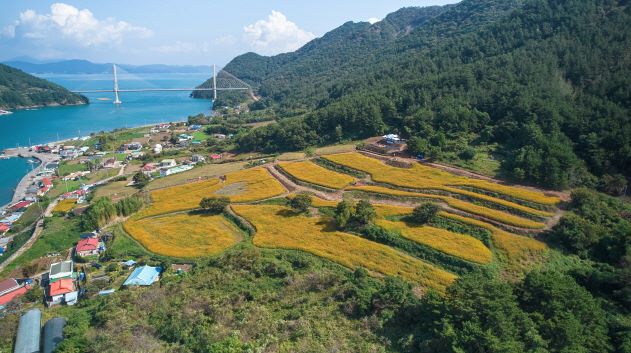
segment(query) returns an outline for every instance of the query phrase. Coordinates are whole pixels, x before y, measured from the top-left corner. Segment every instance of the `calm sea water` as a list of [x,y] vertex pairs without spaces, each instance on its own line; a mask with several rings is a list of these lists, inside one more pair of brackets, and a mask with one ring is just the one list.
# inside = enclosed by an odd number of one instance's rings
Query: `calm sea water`
[[[136,92],[122,93],[120,97],[123,104],[119,106],[112,104],[113,93],[86,94],[91,104],[80,106],[40,108],[41,109],[16,111],[12,114],[0,116],[0,149],[38,144],[79,136],[86,136],[93,132],[106,131],[116,128],[137,126],[154,123],[185,120],[187,116],[210,112],[212,101],[198,100],[189,97],[190,92]],[[212,74],[133,74],[119,73],[119,88],[184,88],[195,87],[208,78]],[[0,160],[0,205],[9,202],[12,196],[12,189],[30,167],[24,159]],[[71,90],[106,89],[113,86],[111,74],[101,75],[40,75]]]

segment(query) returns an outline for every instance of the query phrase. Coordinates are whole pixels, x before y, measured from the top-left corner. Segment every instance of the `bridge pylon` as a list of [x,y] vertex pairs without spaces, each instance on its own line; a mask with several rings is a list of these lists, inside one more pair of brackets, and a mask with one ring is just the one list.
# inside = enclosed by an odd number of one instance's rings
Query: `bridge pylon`
[[113,102],[113,104],[118,104],[116,105],[122,104],[119,97],[119,91],[116,66],[117,65],[113,64],[112,63],[113,69],[114,87],[115,99]]

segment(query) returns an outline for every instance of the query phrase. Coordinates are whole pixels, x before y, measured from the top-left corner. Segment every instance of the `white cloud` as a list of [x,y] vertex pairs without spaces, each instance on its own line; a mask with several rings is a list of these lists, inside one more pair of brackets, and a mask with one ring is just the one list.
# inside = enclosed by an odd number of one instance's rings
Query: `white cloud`
[[266,20],[259,20],[255,23],[244,27],[244,39],[253,49],[261,54],[271,55],[296,50],[309,41],[315,38],[314,34],[299,28],[296,24],[288,20],[285,15],[277,11],[272,11]]
[[167,44],[152,48],[154,51],[167,54],[172,53],[206,53],[210,51],[210,46],[208,42],[197,43],[177,41],[172,44]]
[[65,46],[94,47],[102,45],[110,46],[122,43],[125,37],[146,38],[153,34],[151,30],[144,27],[136,26],[124,21],[120,21],[113,18],[97,19],[89,9],[80,10],[74,6],[62,3],[53,3],[50,8],[50,13],[40,14],[33,10],[27,10],[21,13],[18,20],[3,29],[2,33],[5,37],[17,39],[33,40],[43,42],[48,46],[60,45]]
[[377,22],[381,21],[381,19],[374,17],[372,17],[367,20],[367,22],[369,22],[371,24],[377,23]]

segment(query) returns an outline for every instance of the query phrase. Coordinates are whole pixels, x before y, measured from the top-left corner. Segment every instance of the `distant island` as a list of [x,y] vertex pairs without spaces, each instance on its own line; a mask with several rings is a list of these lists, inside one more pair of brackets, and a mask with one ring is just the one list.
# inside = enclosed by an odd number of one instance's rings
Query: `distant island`
[[[37,63],[25,60],[13,60],[4,62],[4,64],[21,70],[25,72],[36,74],[94,74],[111,73],[112,63],[94,63],[87,60],[65,60],[53,62]],[[132,65],[116,63],[117,67],[127,72],[136,74],[149,73],[206,73],[211,74],[212,70],[211,66],[206,66],[200,65],[196,66],[192,65],[165,65],[161,64],[139,65]]]
[[0,63],[0,109],[5,110],[45,106],[69,105],[88,104],[88,99],[81,95],[75,94],[60,86],[43,79],[33,76],[22,71]]

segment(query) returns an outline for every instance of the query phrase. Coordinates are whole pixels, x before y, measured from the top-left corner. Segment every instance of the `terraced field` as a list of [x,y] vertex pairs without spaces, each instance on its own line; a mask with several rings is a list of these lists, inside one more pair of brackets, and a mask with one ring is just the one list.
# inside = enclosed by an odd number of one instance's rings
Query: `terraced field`
[[124,225],[125,231],[133,237],[147,249],[157,254],[181,258],[207,256],[218,254],[242,240],[241,234],[238,228],[221,215],[191,215],[182,213],[177,214],[126,221]]
[[222,196],[230,197],[231,202],[250,202],[269,198],[283,194],[285,190],[282,185],[263,168],[258,167],[234,172],[227,174],[224,183],[217,178],[151,191],[152,206],[142,211],[139,218],[199,208],[199,203],[203,197]]
[[392,221],[381,219],[376,223],[383,228],[399,232],[402,236],[415,242],[429,246],[447,254],[455,256],[475,263],[486,264],[490,263],[492,259],[492,253],[481,241],[468,235],[455,233],[447,230],[428,226],[422,226],[410,225],[400,221]]
[[337,231],[329,219],[296,215],[289,209],[281,206],[267,205],[233,205],[233,210],[253,224],[257,231],[253,240],[254,245],[262,247],[299,250],[305,251],[330,260],[352,269],[360,266],[374,272],[389,275],[397,275],[423,286],[443,290],[456,278],[453,274],[387,246],[369,241],[354,235]]
[[310,161],[301,161],[297,162],[282,162],[277,165],[288,174],[301,181],[333,189],[342,189],[355,181],[355,178],[352,177],[345,174],[338,173],[322,167]]
[[414,162],[410,168],[399,168],[388,165],[376,159],[353,152],[323,156],[323,158],[335,163],[370,174],[373,181],[408,188],[441,190],[460,193],[456,187],[461,186],[472,187],[496,193],[517,199],[545,205],[554,205],[560,201],[558,197],[548,196],[542,193],[522,188],[512,187],[477,179],[463,177]]
[[[536,191],[457,176],[431,167],[415,164],[410,168],[397,168],[357,153],[343,153],[322,157],[333,163],[370,174],[370,178],[359,180],[338,170],[334,171],[309,161],[279,162],[276,167],[291,176],[291,180],[276,172],[272,174],[262,167],[241,170],[227,174],[224,181],[217,178],[151,191],[152,204],[124,224],[124,229],[150,251],[167,256],[194,257],[214,255],[224,251],[243,239],[235,225],[221,216],[202,216],[184,212],[197,208],[202,197],[225,196],[230,198],[232,211],[256,229],[253,237],[246,240],[258,247],[298,250],[314,254],[351,269],[363,267],[375,275],[397,275],[422,288],[432,288],[442,291],[461,273],[478,267],[495,266],[503,273],[518,276],[542,258],[548,252],[545,244],[532,238],[511,233],[505,229],[521,233],[536,232],[545,227],[546,220],[553,215],[554,205],[559,199]],[[272,200],[266,203],[256,202],[282,196],[290,198],[295,194],[287,195],[286,187],[290,190],[313,193],[312,206],[318,208],[333,208],[342,200],[373,194],[371,198],[377,217],[374,225],[381,228],[382,238],[357,231],[353,234],[337,230],[330,216],[330,209],[299,216],[280,202]],[[428,201],[442,205],[440,216],[431,226],[406,223],[401,217],[412,213],[415,206]],[[312,188],[310,184],[330,189]],[[306,184],[296,185],[294,179]]]
[[546,226],[542,223],[501,211],[478,205],[451,197],[439,195],[404,191],[379,186],[365,185],[366,186],[349,187],[348,190],[358,191],[377,194],[414,198],[442,201],[449,206],[453,208],[490,219],[502,223],[512,226],[523,228],[536,229],[540,229]]

